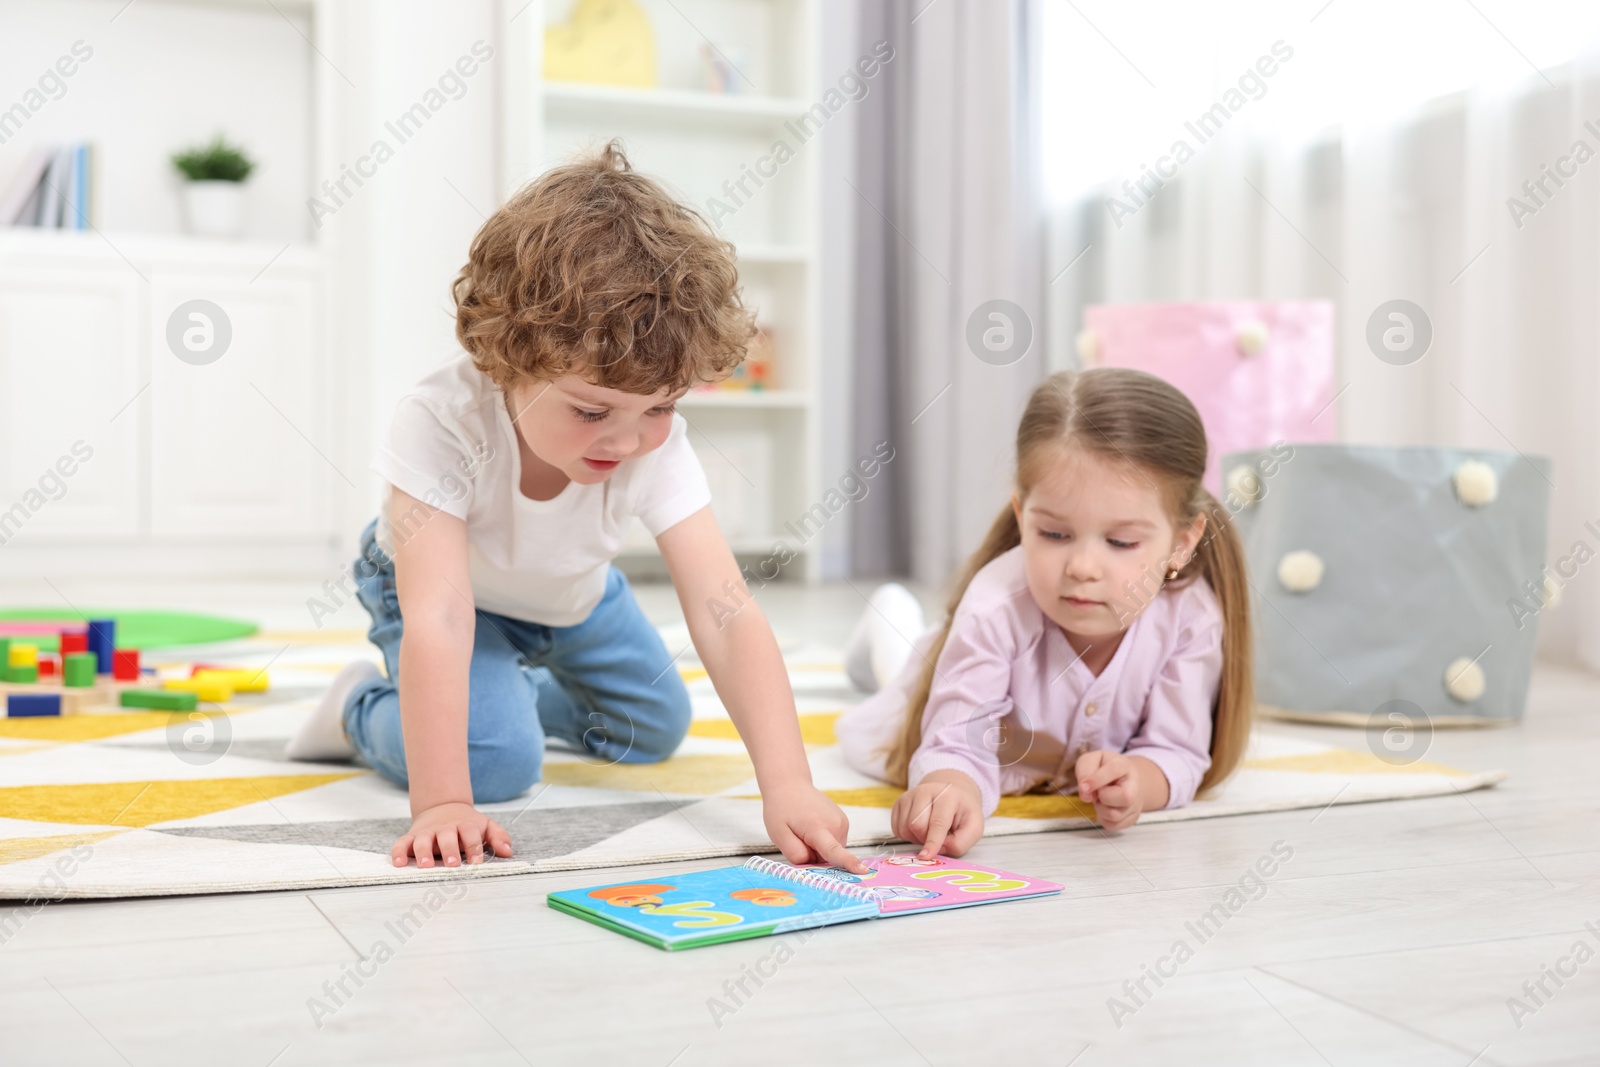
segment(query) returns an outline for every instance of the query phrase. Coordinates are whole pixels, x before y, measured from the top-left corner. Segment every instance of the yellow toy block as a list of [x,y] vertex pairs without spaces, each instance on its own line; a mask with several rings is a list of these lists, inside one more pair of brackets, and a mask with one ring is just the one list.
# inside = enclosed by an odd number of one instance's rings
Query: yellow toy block
[[232,699],[234,691],[232,687],[221,681],[208,681],[197,678],[166,679],[163,684],[164,689],[193,692],[199,700],[216,703],[224,702]]
[[238,692],[266,692],[269,687],[269,676],[264,670],[245,669],[214,669],[208,668],[197,671],[193,676],[195,680],[217,682],[228,686]]
[[27,644],[13,644],[9,650],[9,666],[17,667],[38,666],[38,646]]

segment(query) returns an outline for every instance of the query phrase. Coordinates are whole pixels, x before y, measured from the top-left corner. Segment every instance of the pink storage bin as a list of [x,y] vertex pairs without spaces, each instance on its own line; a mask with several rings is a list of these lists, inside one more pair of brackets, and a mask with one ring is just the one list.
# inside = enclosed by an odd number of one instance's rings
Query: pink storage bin
[[1220,498],[1220,457],[1230,452],[1268,447],[1276,442],[1332,443],[1336,438],[1336,414],[1330,408],[1334,395],[1333,303],[1317,301],[1250,301],[1089,306],[1084,311],[1085,327],[1078,339],[1078,354],[1084,365],[1131,367],[1158,375],[1181,389],[1197,407],[1208,435],[1209,459],[1205,485]]

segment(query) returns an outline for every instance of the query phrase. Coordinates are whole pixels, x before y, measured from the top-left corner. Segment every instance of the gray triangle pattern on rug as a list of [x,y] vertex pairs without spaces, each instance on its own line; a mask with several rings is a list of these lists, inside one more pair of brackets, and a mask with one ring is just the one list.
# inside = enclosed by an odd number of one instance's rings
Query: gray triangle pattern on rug
[[[223,751],[226,755],[265,761],[304,764],[315,764],[359,770],[370,769],[363,763],[339,759],[291,761],[285,754],[287,740],[283,738],[262,738],[258,739],[232,739]],[[126,740],[119,737],[81,743],[103,745],[109,747],[155,750],[170,749],[171,745],[167,740]]]
[[[515,859],[531,863],[567,855],[604,841],[623,831],[692,804],[695,799],[644,802],[530,810],[510,827]],[[340,848],[387,855],[396,840],[410,828],[410,820],[401,818],[303,822],[292,824],[253,824],[175,827],[146,827],[152,831],[171,835],[241,842]]]

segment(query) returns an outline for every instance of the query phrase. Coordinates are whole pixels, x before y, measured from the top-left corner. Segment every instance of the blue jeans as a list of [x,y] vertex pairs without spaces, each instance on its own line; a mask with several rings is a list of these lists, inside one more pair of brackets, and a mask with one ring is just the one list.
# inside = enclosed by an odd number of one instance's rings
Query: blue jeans
[[[660,636],[641,611],[623,574],[612,566],[602,599],[585,621],[570,627],[550,627],[478,610],[470,665],[466,746],[474,802],[483,803],[513,799],[540,779],[545,738],[553,738],[602,762],[656,762],[671,756],[686,734],[692,713],[687,691]],[[408,784],[397,684],[402,626],[393,563],[375,543],[375,521],[365,529],[354,571],[358,597],[373,621],[367,636],[382,651],[389,676],[361,684],[348,696],[343,713],[344,731],[359,754],[384,777],[405,788]]]

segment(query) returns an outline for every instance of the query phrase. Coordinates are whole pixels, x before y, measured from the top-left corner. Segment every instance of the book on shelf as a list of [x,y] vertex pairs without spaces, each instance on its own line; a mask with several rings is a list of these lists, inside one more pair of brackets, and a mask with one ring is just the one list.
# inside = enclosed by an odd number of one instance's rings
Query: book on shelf
[[92,144],[81,142],[67,145],[38,145],[31,150],[0,191],[0,225],[56,229],[85,230],[93,225],[93,196],[96,159]]

